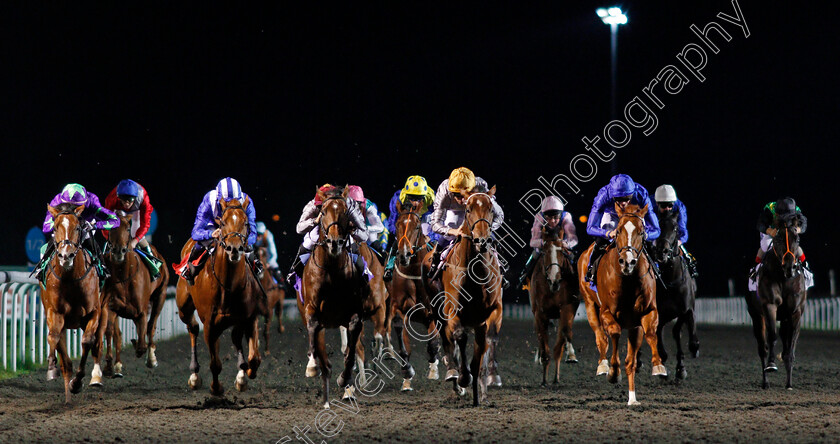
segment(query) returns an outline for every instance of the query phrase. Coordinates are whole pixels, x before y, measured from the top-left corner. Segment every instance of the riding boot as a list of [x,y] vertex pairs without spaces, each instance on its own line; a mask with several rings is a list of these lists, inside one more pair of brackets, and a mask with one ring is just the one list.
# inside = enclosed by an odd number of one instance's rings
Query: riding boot
[[305,265],[301,259],[302,255],[311,253],[302,243],[299,248],[291,266],[291,272],[287,275],[287,279],[290,283],[295,281],[295,276],[303,278],[304,265]]
[[34,267],[29,276],[39,281],[44,277],[44,272],[52,256],[56,249],[56,244],[50,239],[42,246],[41,257],[38,263]]
[[182,276],[191,286],[194,285],[194,280],[197,268],[197,266],[193,263],[200,258],[205,249],[200,243],[196,243],[191,251],[187,261],[187,267],[183,270]]
[[98,247],[93,236],[93,233],[89,233],[82,243],[83,247],[87,249],[90,253],[92,258],[93,266],[95,266],[100,279],[100,285],[103,285],[105,281],[110,277],[110,272],[104,263],[103,253]]
[[528,278],[532,273],[541,255],[541,251],[537,248],[534,248],[531,254],[527,260],[525,267],[519,278],[517,288],[522,288]]
[[429,270],[427,276],[429,279],[433,279],[436,277],[442,252],[444,249],[443,245],[439,243],[436,243],[433,252],[432,258],[432,262]]
[[585,278],[586,282],[594,282],[594,276],[597,264],[609,245],[610,245],[610,241],[606,239],[602,238],[596,238],[595,245],[589,259],[589,264]]
[[153,253],[150,246],[146,245],[147,246],[138,246],[138,248],[145,256],[148,263],[149,263],[151,275],[150,277],[152,282],[156,281],[160,276],[160,268],[163,264],[161,260],[156,257]]
[[690,253],[689,253],[684,245],[680,245],[680,248],[684,256],[687,260],[687,265],[692,278],[696,278],[698,275],[696,261],[695,257]]
[[393,270],[395,265],[396,255],[397,242],[393,242],[387,256],[388,258],[385,268],[383,276],[383,281],[387,282],[391,280],[393,276]]
[[360,251],[359,243],[352,243],[350,246],[350,253],[355,256],[354,266],[356,270],[360,276],[365,276],[364,280],[368,282],[369,278],[370,278],[366,272],[367,267],[363,256]]

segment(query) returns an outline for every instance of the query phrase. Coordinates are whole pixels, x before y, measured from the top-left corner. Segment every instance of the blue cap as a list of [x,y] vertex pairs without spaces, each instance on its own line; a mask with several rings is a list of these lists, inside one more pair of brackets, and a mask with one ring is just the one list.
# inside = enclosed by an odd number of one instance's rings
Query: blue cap
[[636,185],[629,175],[620,174],[611,178],[608,189],[610,198],[613,199],[617,197],[628,196],[634,193],[636,189]]
[[117,196],[131,196],[135,197],[139,196],[140,192],[140,186],[134,181],[130,179],[126,179],[119,182],[117,186]]
[[230,177],[228,177],[221,180],[217,185],[216,189],[218,196],[222,198],[226,201],[229,201],[233,199],[242,200],[243,197],[241,187],[238,181]]

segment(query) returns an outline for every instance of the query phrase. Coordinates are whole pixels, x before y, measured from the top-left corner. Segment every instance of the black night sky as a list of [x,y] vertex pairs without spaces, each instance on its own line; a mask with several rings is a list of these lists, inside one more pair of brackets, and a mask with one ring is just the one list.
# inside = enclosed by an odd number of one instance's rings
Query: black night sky
[[[281,267],[287,267],[299,241],[293,227],[318,183],[357,183],[381,209],[409,175],[420,174],[436,187],[454,167],[467,166],[494,185],[510,226],[526,239],[532,218],[518,202],[527,190],[539,186],[537,178],[569,173],[569,160],[585,151],[581,137],[600,135],[610,119],[610,32],[594,13],[600,2],[551,2],[551,6],[387,2],[349,6],[277,4],[270,7],[234,6],[222,10],[201,6],[123,2],[116,5],[2,8],[2,76],[4,88],[0,137],[4,205],[0,222],[0,265],[23,265],[25,231],[42,222],[48,201],[68,182],[79,182],[102,198],[123,178],[133,178],[145,186],[161,219],[153,241],[172,262],[188,237],[200,198],[222,177],[235,176],[255,201],[258,219],[265,220],[277,238]],[[836,150],[840,132],[837,89],[838,43],[832,11],[743,0],[739,3],[751,35],[715,16],[720,12],[735,15],[730,0],[681,2],[626,1],[622,5],[630,21],[618,31],[618,114],[668,64],[684,69],[675,56],[689,43],[702,44],[688,27],[718,21],[733,38],[728,43],[712,32],[720,53],[709,52],[704,83],[692,76],[679,94],[659,93],[666,107],[655,110],[659,126],[647,137],[635,128],[629,145],[617,151],[618,168],[652,191],[661,183],[672,183],[689,210],[689,247],[699,260],[699,295],[725,295],[729,276],[735,278],[739,292],[746,291],[745,276],[759,242],[755,223],[763,204],[787,194],[795,198],[810,222],[802,243],[817,278],[816,294],[828,294],[828,269],[836,267]],[[610,164],[598,162],[599,171],[592,181],[579,183],[581,194],[565,194],[575,218],[588,213],[594,193],[610,179]],[[509,278],[514,281],[528,252],[524,248],[514,259]],[[525,293],[510,290],[506,299],[526,301]],[[577,223],[584,245],[591,241]]]

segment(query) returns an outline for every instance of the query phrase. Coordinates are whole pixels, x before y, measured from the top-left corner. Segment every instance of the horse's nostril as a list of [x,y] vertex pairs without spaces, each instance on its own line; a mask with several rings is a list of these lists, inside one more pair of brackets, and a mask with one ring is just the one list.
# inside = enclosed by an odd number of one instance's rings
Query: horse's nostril
[[623,265],[625,262],[623,258],[619,258],[619,263]]
[[636,261],[638,260],[635,259],[631,260],[630,264],[633,265],[634,265],[638,262]]

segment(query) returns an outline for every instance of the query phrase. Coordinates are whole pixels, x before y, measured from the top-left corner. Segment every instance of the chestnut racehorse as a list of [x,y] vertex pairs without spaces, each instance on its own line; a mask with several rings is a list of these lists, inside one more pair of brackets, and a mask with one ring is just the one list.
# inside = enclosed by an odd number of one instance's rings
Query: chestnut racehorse
[[[121,359],[122,338],[117,316],[131,320],[135,323],[138,339],[134,342],[136,357],[141,357],[148,351],[146,362],[148,368],[157,367],[154,338],[156,323],[164,304],[169,273],[164,262],[160,270],[160,277],[152,283],[149,270],[137,252],[128,249],[131,239],[131,217],[118,210],[120,225],[110,231],[108,239],[110,247],[104,261],[110,270],[111,277],[106,280],[103,291],[108,301],[109,312],[108,325],[105,335],[106,355],[105,375],[122,376],[123,366]],[[152,250],[156,257],[163,262],[163,258],[152,245]],[[115,349],[116,359],[112,359],[111,351],[112,343]]]
[[762,266],[759,271],[757,293],[746,295],[747,307],[753,322],[753,329],[757,342],[762,368],[762,388],[768,388],[767,373],[776,370],[774,348],[776,340],[776,320],[780,321],[779,334],[782,340],[782,355],[787,373],[786,388],[792,390],[792,371],[795,358],[795,350],[799,335],[802,315],[805,307],[807,290],[801,262],[795,255],[799,245],[799,236],[796,229],[800,223],[795,216],[792,221],[782,223],[772,241],[772,254],[766,254]]
[[[267,357],[270,353],[269,348],[269,343],[270,335],[269,331],[273,316],[276,315],[277,319],[277,333],[284,333],[284,328],[282,323],[283,307],[283,300],[285,299],[286,287],[282,282],[277,282],[269,271],[265,270],[260,279],[262,286],[265,291],[267,298],[265,321],[263,332],[264,342],[264,353]],[[265,246],[256,247],[257,258],[264,264],[268,264],[268,251]]]
[[696,282],[688,269],[686,258],[682,255],[678,245],[679,234],[678,229],[678,220],[679,213],[671,212],[659,217],[661,234],[654,242],[653,254],[654,260],[658,263],[662,279],[657,284],[657,309],[659,316],[659,324],[657,330],[657,337],[660,356],[664,364],[668,357],[662,337],[662,332],[669,321],[676,319],[672,332],[677,348],[675,375],[677,379],[684,379],[688,376],[684,363],[684,353],[681,338],[682,325],[686,326],[689,336],[689,350],[695,359],[699,354],[699,341],[694,316],[696,287]]
[[[530,278],[529,293],[531,306],[534,316],[535,328],[539,341],[539,358],[543,368],[542,385],[546,385],[549,363],[552,359],[556,365],[553,383],[559,383],[560,362],[565,350],[567,354],[566,363],[577,363],[572,341],[572,326],[579,303],[577,273],[569,258],[569,253],[563,242],[563,229],[561,224],[551,230],[547,225],[542,227],[542,254]],[[549,346],[548,327],[551,319],[558,319],[558,335],[551,360],[549,356]]]
[[[622,329],[628,329],[628,348],[625,364],[628,379],[629,393],[628,405],[638,405],[635,394],[635,374],[637,367],[637,356],[642,340],[646,338],[652,349],[652,372],[656,377],[667,374],[659,356],[656,335],[658,316],[656,304],[656,283],[651,263],[643,252],[644,232],[644,217],[648,210],[647,206],[640,208],[636,205],[629,205],[623,210],[616,204],[616,210],[619,220],[617,224],[615,241],[603,255],[597,270],[597,292],[592,290],[584,278],[594,243],[581,256],[578,265],[580,290],[583,295],[589,323],[595,334],[600,357],[597,374],[608,373],[608,382],[617,383],[620,376],[618,353],[619,341]],[[608,366],[605,358],[608,346],[606,335],[610,337],[612,344],[611,358]]]
[[[437,354],[440,348],[440,335],[436,325],[440,325],[427,288],[423,281],[422,260],[432,249],[427,236],[423,234],[421,218],[418,214],[420,204],[416,202],[404,205],[398,201],[396,205],[399,215],[395,223],[396,229],[396,258],[394,266],[394,276],[388,284],[388,290],[394,322],[393,326],[399,350],[399,355],[406,364],[403,368],[403,391],[411,391],[411,379],[415,373],[410,363],[411,349],[410,336],[426,340],[429,366],[427,378],[435,380],[439,379]],[[410,324],[410,320],[419,323],[425,327],[425,331],[417,333]],[[416,334],[409,335],[409,329]]]
[[[70,403],[72,393],[78,393],[81,389],[88,353],[92,352],[94,363],[90,385],[101,386],[102,371],[100,367],[101,347],[108,314],[107,299],[100,295],[99,279],[90,253],[82,247],[83,234],[83,223],[80,216],[85,207],[65,203],[48,209],[54,220],[53,240],[56,245],[56,252],[47,264],[45,281],[42,285],[42,303],[45,311],[48,330],[49,357],[48,362],[47,380],[56,379],[58,375],[56,351],[61,359],[61,373],[64,379],[65,403]],[[83,328],[82,342],[82,355],[77,372],[73,376],[73,363],[68,355],[65,330]]]
[[[442,298],[443,317],[446,321],[444,331],[445,336],[444,345],[447,355],[447,380],[452,380],[454,389],[459,393],[472,383],[474,407],[485,400],[488,380],[493,381],[497,365],[495,354],[502,317],[502,277],[498,260],[492,247],[491,227],[494,217],[492,201],[496,186],[485,192],[462,193],[465,199],[465,219],[461,228],[467,233],[452,248],[446,259],[442,275],[443,284],[445,291]],[[474,352],[471,362],[467,365],[467,329],[474,329]],[[455,358],[456,346],[460,361],[460,374],[456,368]],[[435,300],[441,303],[437,296]]]
[[322,202],[319,225],[319,239],[304,269],[300,293],[299,306],[308,331],[310,362],[307,366],[307,377],[315,376],[316,372],[312,360],[316,360],[321,373],[323,407],[328,410],[329,382],[331,367],[325,345],[325,329],[343,326],[348,329],[348,345],[344,353],[344,368],[337,380],[339,387],[344,389],[344,399],[355,397],[355,384],[352,375],[354,356],[359,353],[358,341],[363,328],[363,319],[374,317],[381,325],[385,325],[385,307],[387,295],[382,277],[382,267],[366,244],[359,244],[359,252],[375,276],[368,281],[357,270],[349,252],[353,228],[348,214],[347,187],[332,190],[326,193],[319,191]]
[[[197,339],[199,327],[194,315],[196,311],[204,327],[204,338],[209,350],[212,377],[211,393],[216,396],[222,396],[224,391],[218,377],[222,367],[222,362],[219,353],[219,339],[224,330],[232,326],[232,341],[237,353],[239,371],[235,381],[235,388],[240,391],[247,389],[247,378],[254,379],[261,361],[259,346],[258,316],[266,313],[266,298],[244,257],[248,246],[249,224],[245,209],[251,204],[248,196],[241,202],[235,199],[229,201],[219,200],[221,215],[215,220],[220,230],[213,247],[205,253],[210,255],[203,268],[196,275],[192,286],[184,279],[178,279],[176,298],[180,319],[187,325],[191,341],[191,375],[187,384],[195,390],[201,386],[197,356]],[[190,254],[195,241],[190,239],[183,248],[181,254],[183,258]],[[243,334],[248,341],[248,361],[244,358],[242,344]]]

